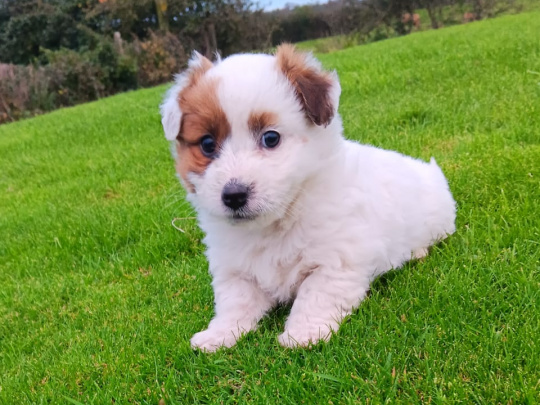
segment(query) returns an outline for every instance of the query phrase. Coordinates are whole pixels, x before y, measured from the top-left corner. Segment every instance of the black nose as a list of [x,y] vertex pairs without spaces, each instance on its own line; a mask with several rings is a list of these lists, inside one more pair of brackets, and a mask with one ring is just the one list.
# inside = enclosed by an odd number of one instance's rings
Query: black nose
[[246,204],[248,196],[248,187],[244,185],[234,182],[232,182],[225,185],[223,189],[221,197],[224,204],[228,207],[234,210],[238,210]]

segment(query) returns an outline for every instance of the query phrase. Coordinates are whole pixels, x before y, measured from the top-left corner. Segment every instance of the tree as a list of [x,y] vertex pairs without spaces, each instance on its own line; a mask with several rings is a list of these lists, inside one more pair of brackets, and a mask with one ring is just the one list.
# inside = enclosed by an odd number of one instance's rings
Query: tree
[[159,28],[158,21],[156,14],[156,6],[154,0],[88,0],[84,12],[84,23],[96,32],[107,35],[112,37],[113,33],[117,31],[125,38],[135,35],[140,38],[148,36],[149,30],[155,30]]
[[300,6],[282,13],[281,13],[279,25],[272,35],[272,41],[273,45],[277,45],[283,42],[297,42],[309,39],[324,37],[332,34],[331,27],[325,19],[323,14],[314,10],[311,6]]
[[407,25],[402,20],[402,16],[407,13],[412,15],[414,13],[415,5],[415,0],[365,0],[363,3],[368,10],[368,12],[376,22],[376,26],[383,22],[388,27],[392,27],[398,34],[403,35],[409,32]]
[[155,0],[155,4],[157,17],[158,21],[159,29],[166,32],[169,31],[169,24],[167,16],[167,11],[168,5],[167,0]]
[[44,6],[31,13],[11,14],[9,19],[0,26],[0,61],[18,64],[28,64],[42,55],[42,49],[49,49],[53,50],[64,48],[77,50],[83,46],[90,47],[95,43],[95,37],[71,17],[60,10],[49,6]]
[[443,5],[441,0],[418,0],[418,5],[421,7],[426,9],[431,22],[432,29],[438,29],[440,25],[439,18],[436,16],[440,13],[442,5]]

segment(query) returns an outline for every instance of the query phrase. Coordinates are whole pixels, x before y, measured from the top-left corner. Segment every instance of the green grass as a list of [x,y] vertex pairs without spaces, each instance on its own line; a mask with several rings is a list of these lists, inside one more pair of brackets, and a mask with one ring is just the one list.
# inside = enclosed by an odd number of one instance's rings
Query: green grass
[[[365,36],[355,32],[345,35],[338,35],[299,42],[295,45],[300,49],[312,51],[318,53],[327,53],[390,38],[398,37],[399,35],[393,28],[387,27],[382,24]],[[540,10],[540,1],[536,0],[497,0],[492,8],[486,7],[484,19],[489,15],[494,15],[499,16]],[[459,24],[463,24],[463,15],[467,12],[474,12],[472,4],[463,3],[462,5],[457,4],[442,7],[441,12],[436,14],[440,27],[447,27]],[[431,30],[431,20],[426,9],[418,9],[414,11],[420,16],[420,28],[413,28],[413,32]]]
[[161,132],[157,107],[165,87],[126,94],[0,127],[0,403],[157,403],[163,398],[167,404],[214,403],[444,403],[539,403],[540,399],[540,12],[535,12],[435,31],[430,31],[321,56],[324,64],[338,70],[344,90],[340,108],[348,137],[426,159],[433,155],[445,171],[458,204],[457,232],[428,256],[376,281],[368,297],[329,343],[294,351],[281,348],[276,341],[289,308],[277,309],[235,347],[210,355],[190,350],[189,337],[206,326],[212,315],[212,293],[199,232],[193,219],[182,222],[183,234],[169,224],[173,218],[193,215],[174,177],[168,146]]

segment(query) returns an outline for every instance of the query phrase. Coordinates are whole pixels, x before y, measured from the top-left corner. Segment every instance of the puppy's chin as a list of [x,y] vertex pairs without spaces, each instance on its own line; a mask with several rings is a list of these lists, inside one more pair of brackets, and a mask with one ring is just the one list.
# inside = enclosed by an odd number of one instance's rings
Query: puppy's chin
[[[234,227],[243,228],[250,231],[263,230],[274,226],[278,223],[283,225],[290,220],[294,220],[294,213],[291,209],[285,208],[268,207],[267,210],[260,209],[255,212],[249,211],[233,213],[229,213],[226,217],[227,223]],[[286,204],[282,207],[288,207]]]
[[234,225],[239,224],[256,221],[259,216],[260,218],[260,213],[259,215],[252,213],[246,212],[248,213],[240,212],[232,212],[227,215],[227,219],[230,223]]
[[260,229],[264,228],[270,224],[275,220],[269,214],[261,213],[249,213],[245,212],[243,213],[230,213],[225,216],[225,221],[232,226],[252,229]]
[[284,215],[284,214],[275,210],[264,210],[260,208],[256,210],[245,209],[236,211],[229,210],[220,216],[226,222],[232,226],[245,228],[253,230],[256,229],[262,229],[281,219]]

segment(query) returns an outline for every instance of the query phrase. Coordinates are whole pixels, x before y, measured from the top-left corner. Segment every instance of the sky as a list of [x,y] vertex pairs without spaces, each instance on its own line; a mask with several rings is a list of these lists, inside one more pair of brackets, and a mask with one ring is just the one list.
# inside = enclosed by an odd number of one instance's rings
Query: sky
[[318,1],[320,0],[259,0],[258,2],[265,10],[269,11],[277,9],[282,8],[287,4],[298,5],[312,4],[317,3],[323,3],[327,0]]

